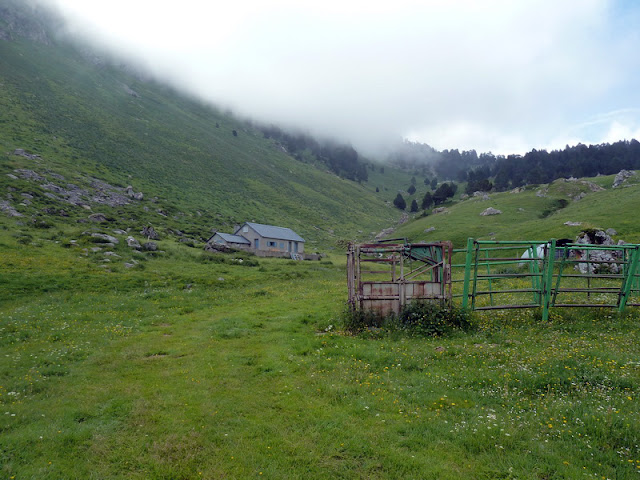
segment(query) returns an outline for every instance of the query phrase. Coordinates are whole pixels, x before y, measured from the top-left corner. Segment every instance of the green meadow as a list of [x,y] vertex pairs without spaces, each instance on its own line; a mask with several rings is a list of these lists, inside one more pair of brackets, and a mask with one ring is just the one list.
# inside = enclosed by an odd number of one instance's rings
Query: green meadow
[[636,478],[640,470],[639,345],[635,312],[618,315],[610,311],[554,311],[550,323],[539,322],[534,311],[498,312],[476,317],[477,328],[442,338],[412,336],[401,331],[373,331],[353,336],[342,329],[346,286],[343,255],[333,255],[318,263],[215,255],[169,242],[160,242],[161,252],[150,252],[131,270],[106,262],[103,254],[44,238],[31,245],[5,228],[0,235],[3,250],[0,301],[0,473],[7,479],[115,478],[166,479],[215,478],[348,478],[483,479]]

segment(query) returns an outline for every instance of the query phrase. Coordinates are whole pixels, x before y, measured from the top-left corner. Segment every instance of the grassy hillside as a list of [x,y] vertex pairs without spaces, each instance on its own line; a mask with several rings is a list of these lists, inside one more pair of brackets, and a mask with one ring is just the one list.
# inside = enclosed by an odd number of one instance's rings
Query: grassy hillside
[[[616,189],[611,188],[614,176],[603,176],[583,180],[603,187],[603,191],[592,191],[592,187],[580,181],[570,182],[559,180],[550,185],[531,186],[518,193],[505,192],[491,194],[488,200],[483,200],[479,197],[472,197],[458,203],[446,205],[448,212],[428,215],[400,227],[394,235],[408,237],[411,241],[452,240],[456,248],[465,247],[467,238],[507,240],[546,240],[552,238],[573,238],[585,228],[614,228],[619,234],[614,238],[632,242],[640,242],[640,223],[634,213],[640,199],[640,185],[636,185],[637,177],[633,177]],[[486,216],[479,214],[490,207],[500,210],[503,214]],[[577,222],[580,226],[567,226],[564,222]],[[581,193],[585,194],[581,199],[575,200]],[[435,230],[425,233],[432,226]]]
[[[7,176],[17,168],[31,169],[44,176],[45,171],[64,176],[65,180],[85,184],[89,178],[96,178],[120,187],[131,185],[148,199],[157,197],[159,206],[173,221],[139,212],[139,219],[190,232],[201,231],[204,238],[212,227],[229,231],[234,224],[247,220],[284,225],[298,231],[316,245],[332,245],[335,239],[367,235],[395,221],[399,213],[385,204],[394,196],[375,193],[375,187],[344,180],[322,169],[294,160],[248,125],[203,104],[105,63],[94,61],[63,42],[39,43],[16,36],[12,41],[0,40],[0,149],[2,157],[0,188],[17,188]],[[42,157],[38,162],[11,153],[19,148]],[[38,214],[35,210],[14,204],[20,213],[29,216]],[[31,185],[30,194],[42,193],[38,185]],[[85,212],[71,209],[70,216]]]

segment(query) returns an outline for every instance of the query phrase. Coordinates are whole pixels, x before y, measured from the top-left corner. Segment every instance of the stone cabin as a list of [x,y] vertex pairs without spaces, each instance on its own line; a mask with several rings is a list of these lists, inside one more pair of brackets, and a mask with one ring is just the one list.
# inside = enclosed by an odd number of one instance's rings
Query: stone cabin
[[291,229],[277,226],[260,224],[251,222],[246,222],[237,228],[233,234],[222,233],[218,232],[211,237],[207,243],[214,243],[237,249],[247,250],[253,252],[259,256],[271,256],[292,257],[297,255],[301,257],[305,257],[304,252],[305,240]]

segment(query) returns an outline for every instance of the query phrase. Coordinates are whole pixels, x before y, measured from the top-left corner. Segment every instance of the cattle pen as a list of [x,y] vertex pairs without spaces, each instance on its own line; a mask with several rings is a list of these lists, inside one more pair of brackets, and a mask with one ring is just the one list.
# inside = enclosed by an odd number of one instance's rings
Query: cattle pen
[[347,280],[350,308],[373,312],[380,315],[398,314],[411,301],[426,301],[442,303],[460,302],[462,309],[481,310],[540,308],[543,320],[548,320],[550,309],[571,307],[612,308],[620,312],[631,306],[640,306],[640,276],[638,272],[640,257],[640,244],[602,245],[564,242],[559,245],[556,239],[540,241],[488,241],[469,238],[465,249],[453,249],[451,242],[409,243],[404,239],[368,244],[350,244],[347,253]]

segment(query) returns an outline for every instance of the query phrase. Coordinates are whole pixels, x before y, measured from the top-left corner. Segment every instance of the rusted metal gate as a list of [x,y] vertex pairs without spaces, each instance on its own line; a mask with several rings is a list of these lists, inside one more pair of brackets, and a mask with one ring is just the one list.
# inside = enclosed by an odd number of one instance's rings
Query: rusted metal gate
[[450,241],[427,243],[396,243],[350,244],[347,255],[348,288],[350,308],[373,312],[382,316],[399,313],[406,304],[414,300],[424,300],[449,302],[451,298],[451,268],[452,246]]

